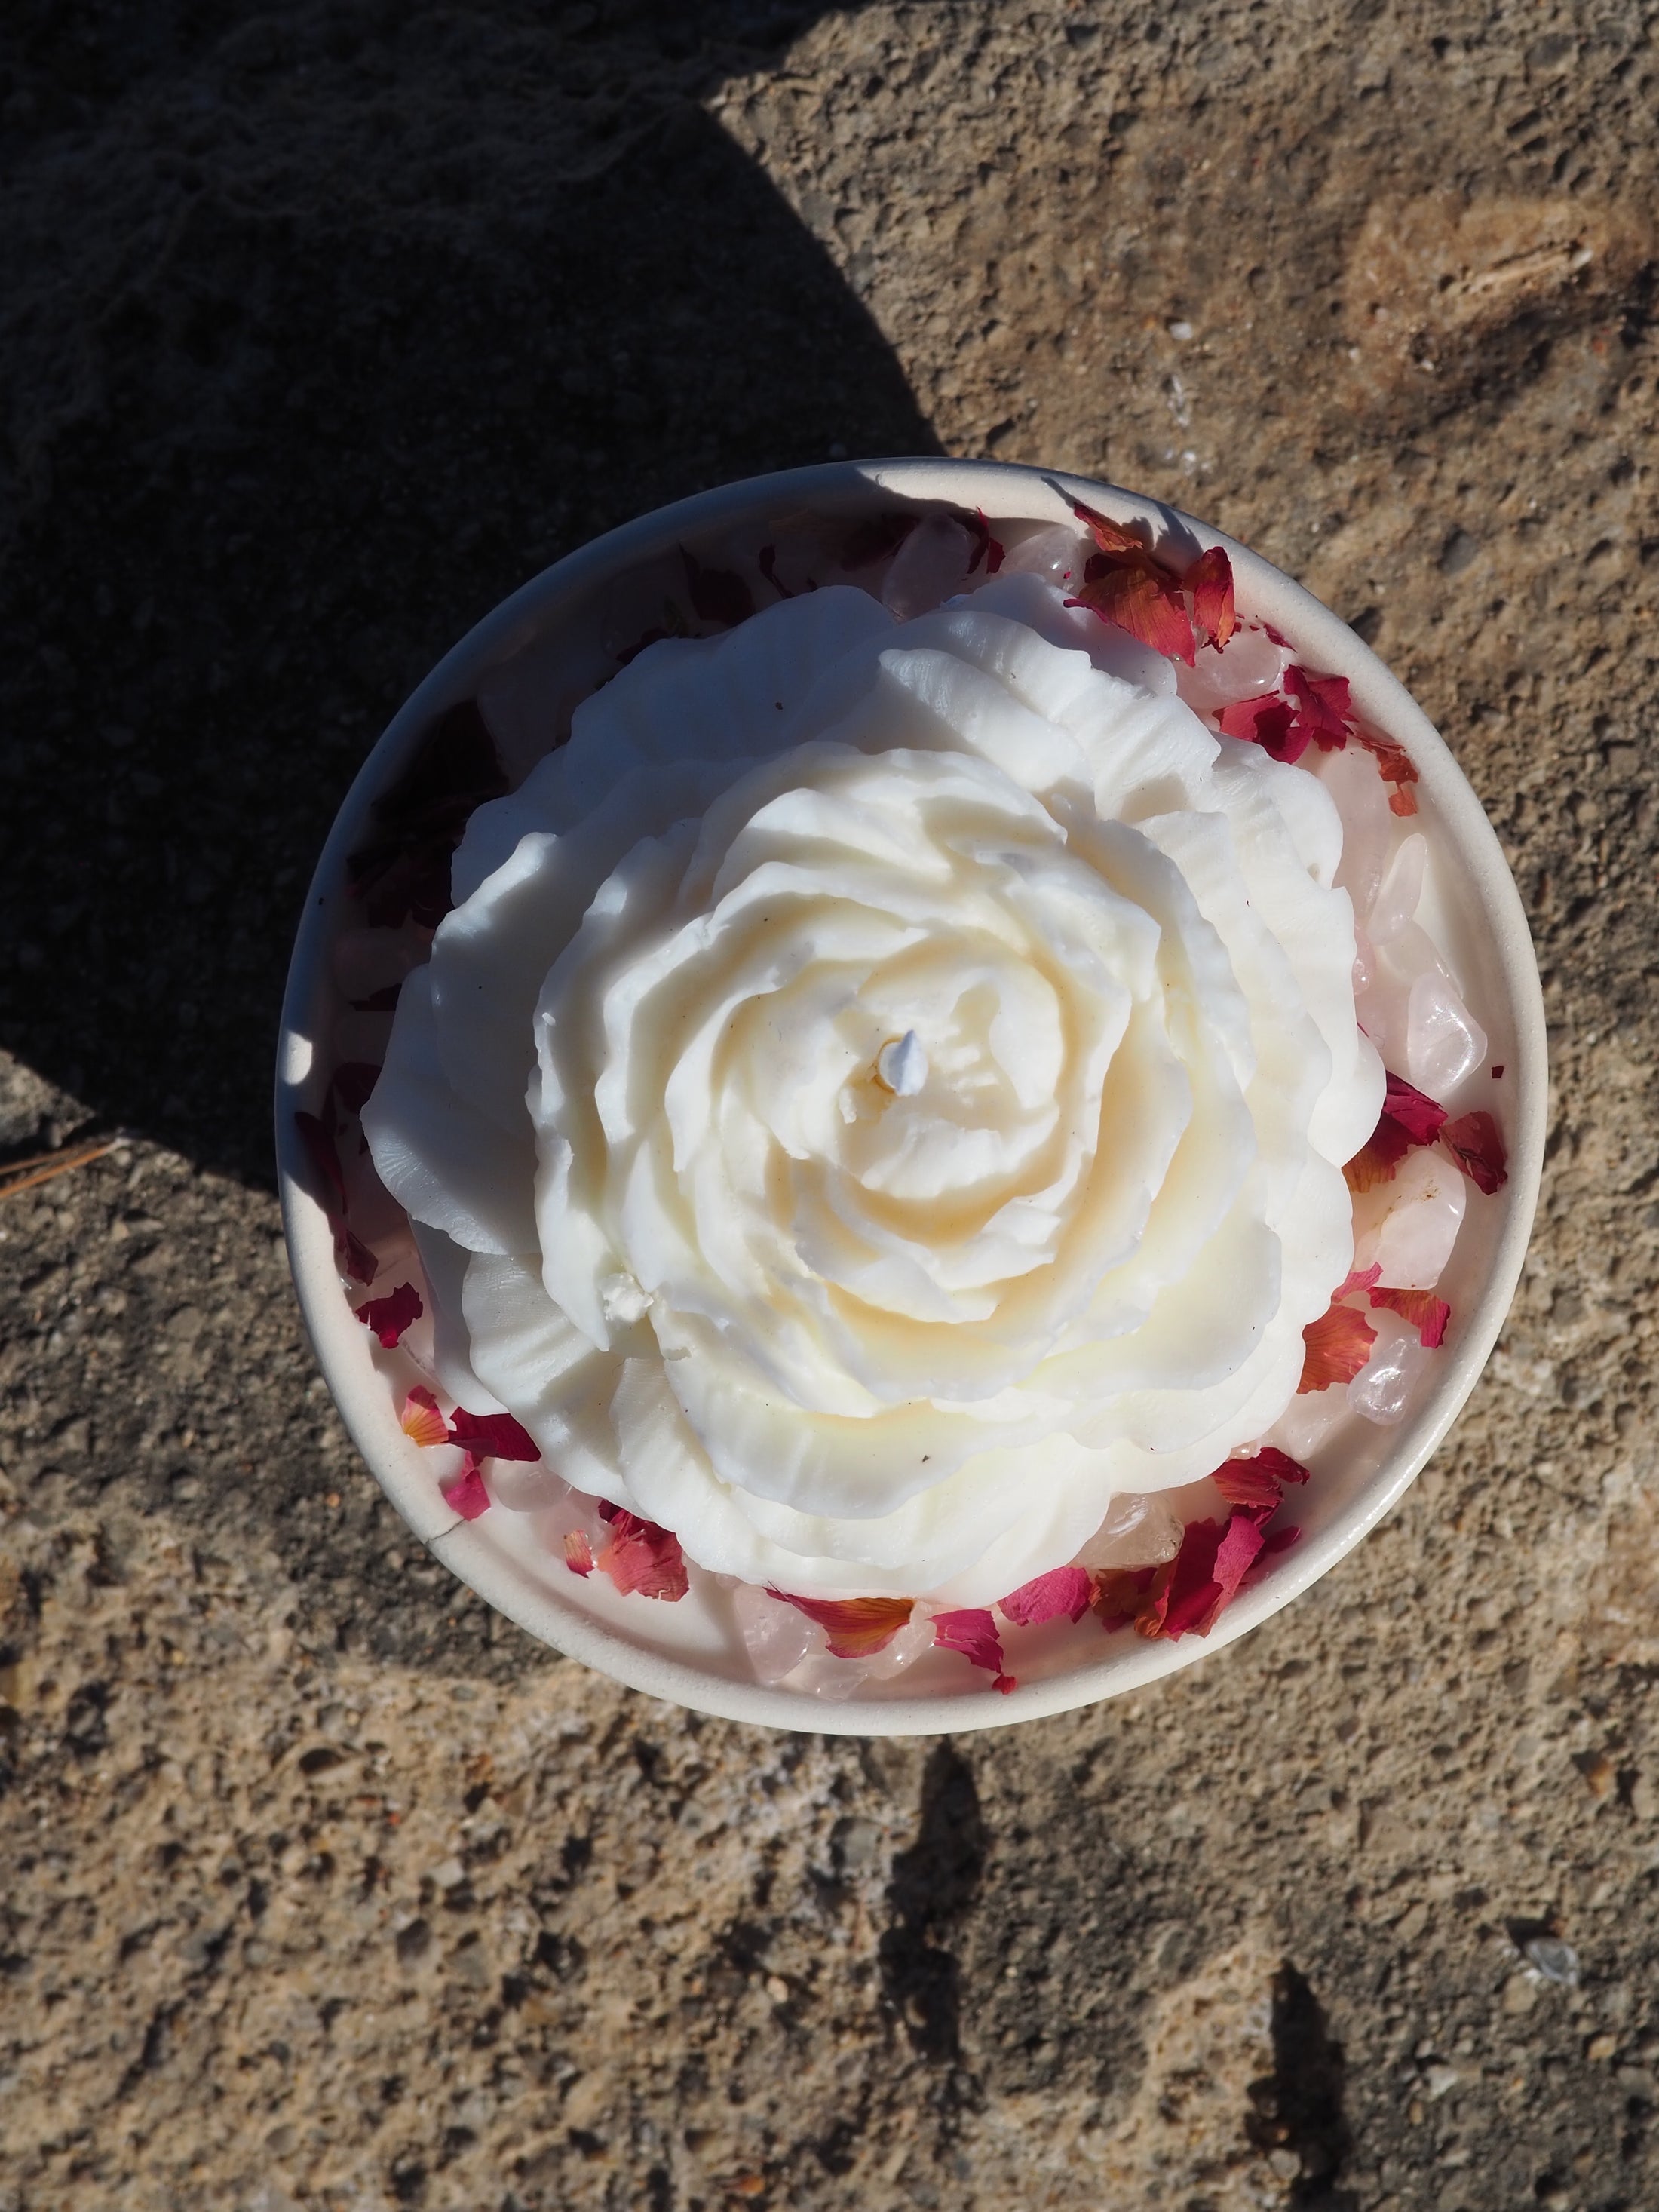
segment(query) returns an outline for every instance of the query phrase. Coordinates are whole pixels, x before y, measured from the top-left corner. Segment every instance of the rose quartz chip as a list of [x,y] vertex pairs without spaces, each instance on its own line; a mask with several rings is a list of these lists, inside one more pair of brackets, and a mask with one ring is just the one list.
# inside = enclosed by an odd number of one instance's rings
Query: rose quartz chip
[[1437,1097],[1443,1097],[1487,1058],[1487,1035],[1471,1013],[1454,986],[1442,973],[1419,974],[1411,984],[1405,1029],[1406,1063],[1413,1084]]
[[1214,716],[1232,702],[1257,699],[1276,688],[1286,661],[1285,653],[1262,629],[1244,626],[1235,630],[1224,649],[1201,652],[1191,670],[1176,664],[1176,694],[1197,713]]
[[890,566],[882,590],[883,605],[902,623],[929,611],[967,588],[971,568],[984,557],[969,529],[946,516],[934,515],[925,518],[907,537]]
[[1467,1209],[1464,1177],[1437,1148],[1415,1148],[1404,1158],[1392,1178],[1355,1197],[1356,1263],[1377,1266],[1379,1281],[1405,1290],[1431,1290],[1449,1259]]
[[1428,841],[1419,832],[1407,836],[1389,864],[1365,921],[1371,942],[1381,946],[1396,939],[1414,917],[1421,900],[1425,883]]
[[1417,1329],[1388,1314],[1379,1316],[1375,1344],[1369,1360],[1348,1383],[1346,1396],[1350,1407],[1368,1420],[1381,1425],[1394,1425],[1402,1419],[1416,1382],[1432,1355],[1422,1347]]
[[1031,574],[1056,586],[1081,581],[1090,547],[1073,529],[1055,524],[1040,530],[1007,549],[1001,574]]
[[793,1672],[814,1649],[823,1649],[823,1632],[798,1608],[753,1585],[739,1583],[732,1592],[732,1613],[756,1678],[764,1684],[775,1684]]

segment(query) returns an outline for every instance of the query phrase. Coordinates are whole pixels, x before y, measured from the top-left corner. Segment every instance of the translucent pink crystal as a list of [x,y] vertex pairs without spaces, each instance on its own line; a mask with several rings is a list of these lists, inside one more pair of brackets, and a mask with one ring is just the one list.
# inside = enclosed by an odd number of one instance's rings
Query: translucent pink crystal
[[1406,837],[1386,866],[1365,923],[1371,941],[1378,946],[1390,944],[1413,919],[1421,900],[1425,883],[1427,852],[1427,840],[1419,832]]
[[1411,985],[1406,1022],[1406,1069],[1411,1082],[1436,1099],[1444,1101],[1466,1077],[1486,1060],[1488,1046],[1486,1033],[1471,1014],[1453,984],[1443,974],[1432,972],[1419,975]]
[[969,587],[969,567],[976,550],[974,536],[961,524],[936,514],[925,519],[907,537],[893,559],[883,586],[882,602],[899,621],[905,621],[928,611]]
[[1000,574],[1032,574],[1055,586],[1068,585],[1080,580],[1091,549],[1076,531],[1064,526],[1054,526],[1039,530],[1008,548]]
[[1180,1546],[1183,1525],[1181,1516],[1167,1499],[1160,1496],[1131,1494],[1115,1498],[1102,1526],[1077,1554],[1076,1564],[1091,1570],[1145,1566],[1159,1564],[1174,1556]]
[[1385,1310],[1371,1316],[1377,1339],[1365,1368],[1348,1384],[1346,1395],[1350,1407],[1369,1420],[1382,1425],[1394,1425],[1402,1419],[1419,1375],[1436,1355],[1421,1346],[1417,1330]]
[[[732,1611],[757,1678],[764,1684],[775,1684],[799,1667],[811,1653],[823,1654],[824,1632],[799,1611],[754,1586],[739,1583],[731,1591]],[[859,1673],[858,1662],[825,1662]]]
[[1462,1173],[1437,1149],[1418,1148],[1407,1154],[1392,1178],[1355,1197],[1356,1267],[1382,1266],[1381,1281],[1393,1289],[1431,1289],[1437,1284],[1450,1256],[1466,1210],[1468,1188]]
[[1241,627],[1220,652],[1210,647],[1197,652],[1194,666],[1176,665],[1177,695],[1197,713],[1211,716],[1234,701],[1259,697],[1276,687],[1290,655],[1261,629]]

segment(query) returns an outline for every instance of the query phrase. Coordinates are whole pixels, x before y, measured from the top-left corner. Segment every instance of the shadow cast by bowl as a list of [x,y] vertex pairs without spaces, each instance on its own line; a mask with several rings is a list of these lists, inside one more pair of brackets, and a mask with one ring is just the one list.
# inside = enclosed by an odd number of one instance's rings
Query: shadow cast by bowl
[[[632,514],[710,483],[836,453],[936,451],[899,366],[824,249],[698,101],[708,87],[823,11],[720,3],[699,11],[696,40],[637,8],[609,7],[580,32],[480,16],[465,40],[368,9],[287,10],[109,89],[72,150],[46,131],[9,186],[26,274],[10,410],[22,458],[3,604],[19,652],[3,680],[12,809],[22,823],[0,892],[0,929],[16,956],[0,975],[0,1041],[94,1115],[246,1181],[270,1180],[267,1097],[282,980],[303,886],[337,802],[377,731],[423,670],[493,602],[572,545]],[[78,275],[53,289],[46,258],[53,194]]]

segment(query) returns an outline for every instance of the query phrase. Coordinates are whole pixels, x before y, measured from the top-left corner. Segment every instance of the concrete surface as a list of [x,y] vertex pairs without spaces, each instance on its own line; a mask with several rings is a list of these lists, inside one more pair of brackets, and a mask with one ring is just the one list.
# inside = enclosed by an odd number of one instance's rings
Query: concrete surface
[[[1652,1109],[1659,370],[1653,10],[1633,4],[946,0],[863,7],[116,0],[96,12],[17,0],[0,23],[0,361],[5,423],[0,1143],[7,1158],[118,1126],[128,1146],[1,1205],[1,2204],[7,2212],[963,2207],[1632,2211],[1659,2203],[1659,1588],[1653,1383],[1659,1148]],[[1548,981],[1557,1102],[1540,1233],[1510,1328],[1472,1410],[1397,1516],[1316,1593],[1237,1649],[1145,1695],[1016,1734],[876,1750],[699,1723],[550,1661],[422,1564],[345,1447],[300,1337],[278,1243],[265,1129],[270,1044],[295,906],[339,792],[410,678],[523,575],[601,526],[699,484],[838,450],[992,453],[1081,468],[1185,502],[1289,567],[1376,641],[1448,733],[1512,852]],[[1551,1935],[1574,1947],[1577,1983],[1541,1978],[1523,1947]]]

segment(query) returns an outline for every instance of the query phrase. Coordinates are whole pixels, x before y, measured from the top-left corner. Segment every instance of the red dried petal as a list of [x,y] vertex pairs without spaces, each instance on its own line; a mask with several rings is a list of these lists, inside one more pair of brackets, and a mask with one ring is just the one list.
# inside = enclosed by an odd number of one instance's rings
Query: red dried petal
[[372,812],[374,827],[367,842],[350,855],[347,866],[352,890],[365,904],[366,917],[372,925],[394,927],[410,916],[423,927],[434,927],[451,906],[450,861],[469,817],[482,802],[503,795],[509,786],[477,702],[469,699],[449,708],[427,730],[403,775],[375,801]]
[[909,1598],[866,1597],[839,1601],[815,1600],[771,1589],[769,1594],[794,1607],[828,1632],[830,1655],[848,1659],[872,1656],[883,1650],[911,1617],[915,1601]]
[[1096,1575],[1091,1604],[1107,1633],[1134,1622],[1144,1605],[1157,1601],[1172,1571],[1172,1560],[1160,1566],[1103,1571]]
[[384,986],[363,999],[353,1000],[349,1003],[353,1010],[362,1012],[394,1011],[399,1000],[402,987],[400,981]]
[[310,1162],[322,1187],[321,1200],[331,1219],[343,1219],[347,1200],[344,1176],[333,1136],[328,1126],[317,1115],[301,1109],[293,1116]]
[[1144,542],[1131,531],[1080,501],[1067,498],[1073,514],[1087,526],[1101,551],[1115,556],[1125,555],[1143,558],[1148,557],[1148,549]]
[[566,1564],[570,1571],[584,1578],[593,1571],[595,1563],[587,1534],[580,1528],[568,1531],[563,1540],[563,1551]]
[[635,1594],[674,1602],[686,1595],[689,1578],[679,1540],[670,1532],[624,1510],[601,1506],[601,1512],[612,1528],[611,1540],[595,1562],[623,1595]]
[[459,1475],[448,1485],[441,1486],[441,1493],[446,1503],[465,1521],[470,1522],[477,1518],[490,1506],[491,1501],[477,1462],[468,1454]]
[[400,1426],[412,1441],[423,1447],[437,1446],[447,1441],[448,1431],[444,1417],[432,1392],[423,1387],[416,1387],[409,1393],[400,1416]]
[[1065,1614],[1075,1624],[1091,1604],[1091,1582],[1088,1571],[1078,1566],[1063,1566],[1035,1577],[1000,1601],[999,1608],[1010,1621],[1018,1626],[1036,1626]]
[[388,1295],[368,1301],[356,1310],[357,1317],[374,1331],[384,1349],[395,1348],[404,1331],[424,1312],[423,1303],[412,1284],[405,1283],[397,1285]]
[[379,1271],[379,1262],[374,1252],[343,1222],[334,1222],[337,1256],[343,1273],[350,1279],[364,1286],[371,1285]]
[[379,1066],[365,1062],[346,1061],[337,1066],[331,1079],[331,1086],[335,1097],[348,1114],[359,1116],[382,1071]]
[[1404,749],[1394,742],[1381,738],[1360,726],[1352,732],[1357,742],[1376,760],[1382,779],[1396,786],[1389,799],[1390,811],[1397,816],[1407,817],[1416,815],[1418,809],[1415,795],[1409,787],[1419,780],[1419,772]]
[[1304,1328],[1305,1361],[1297,1387],[1297,1395],[1318,1391],[1352,1381],[1367,1364],[1376,1332],[1358,1310],[1334,1304],[1325,1314]]
[[975,574],[983,562],[988,577],[998,574],[1006,560],[1006,549],[992,532],[988,520],[982,510],[976,510],[973,520],[965,525],[975,538],[975,550],[969,565],[969,574]]
[[1160,653],[1193,666],[1196,656],[1193,630],[1178,585],[1142,551],[1138,559],[1121,561],[1084,584],[1077,596],[1065,604],[1085,606]]
[[1463,1172],[1484,1194],[1493,1194],[1507,1180],[1507,1156],[1504,1141],[1492,1115],[1484,1109],[1477,1109],[1443,1126],[1438,1136]]
[[996,1678],[994,1686],[1000,1689],[1012,1689],[1015,1681],[1003,1673],[1003,1647],[991,1612],[982,1608],[964,1608],[941,1613],[933,1618],[934,1647],[957,1651],[969,1659],[971,1664],[990,1673]]
[[1379,1261],[1364,1270],[1352,1270],[1333,1293],[1333,1304],[1355,1293],[1368,1291],[1381,1281],[1382,1268]]
[[1443,1340],[1451,1310],[1449,1304],[1427,1290],[1403,1290],[1383,1287],[1371,1290],[1369,1301],[1373,1310],[1385,1309],[1393,1311],[1418,1328],[1421,1346],[1429,1349],[1439,1348]]
[[703,565],[687,548],[680,548],[690,605],[698,619],[728,628],[735,628],[754,613],[754,601],[749,585],[735,571]]
[[1187,1524],[1178,1552],[1154,1600],[1143,1607],[1135,1622],[1137,1632],[1150,1639],[1166,1636],[1174,1638],[1197,1627],[1208,1611],[1217,1591],[1213,1571],[1224,1525],[1216,1521],[1205,1520]]
[[1298,1525],[1290,1524],[1273,1529],[1265,1536],[1261,1551],[1240,1584],[1241,1589],[1252,1587],[1261,1579],[1273,1559],[1295,1546],[1301,1539],[1304,1533]]
[[1249,1457],[1227,1460],[1210,1477],[1229,1504],[1246,1509],[1276,1508],[1282,1499],[1282,1486],[1286,1483],[1305,1483],[1310,1471],[1276,1447],[1263,1447]]
[[1185,589],[1193,595],[1193,619],[1203,641],[1218,649],[1225,646],[1237,629],[1233,572],[1229,556],[1223,547],[1210,547],[1189,567],[1182,580]]
[[534,1462],[541,1457],[540,1449],[520,1423],[509,1414],[475,1415],[459,1407],[453,1414],[448,1432],[450,1440],[477,1453],[480,1457],[494,1457],[517,1462]]
[[777,593],[781,599],[789,599],[796,596],[782,580],[776,571],[776,547],[769,543],[759,549],[757,564],[763,578]]
[[1351,1191],[1358,1194],[1394,1176],[1399,1164],[1415,1143],[1408,1131],[1385,1111],[1380,1117],[1376,1129],[1361,1150],[1344,1166],[1344,1176]]
[[1221,733],[1243,741],[1258,744],[1272,758],[1289,764],[1299,760],[1310,741],[1310,733],[1287,702],[1275,695],[1231,702],[1217,717]]
[[1403,1079],[1389,1073],[1386,1077],[1384,1111],[1406,1129],[1415,1145],[1431,1143],[1447,1119],[1446,1109]]
[[1297,711],[1298,722],[1305,726],[1309,735],[1325,750],[1340,750],[1346,744],[1354,721],[1347,680],[1340,677],[1318,675],[1294,663],[1285,669],[1281,684]]

